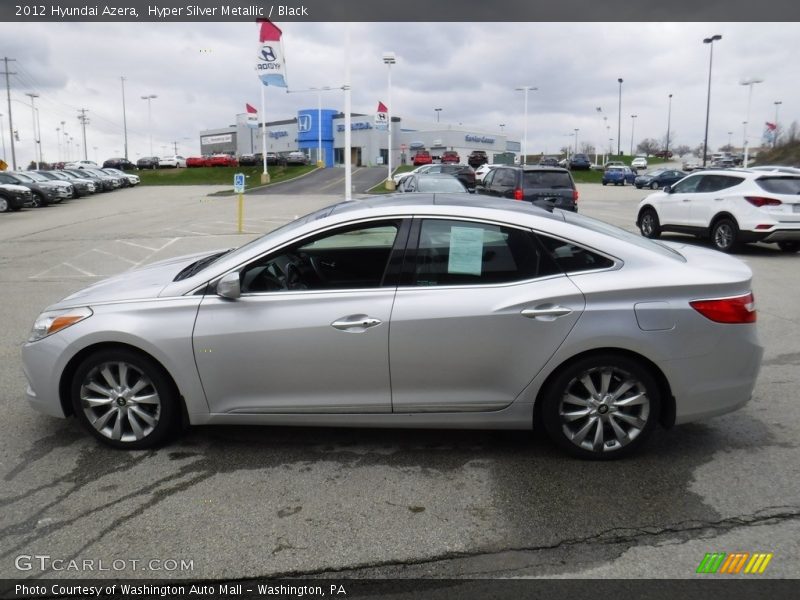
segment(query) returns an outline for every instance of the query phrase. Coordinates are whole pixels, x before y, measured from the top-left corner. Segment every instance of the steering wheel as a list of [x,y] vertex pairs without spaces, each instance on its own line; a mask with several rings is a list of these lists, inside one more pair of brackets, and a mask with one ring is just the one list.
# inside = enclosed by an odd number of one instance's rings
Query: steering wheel
[[300,268],[296,262],[290,262],[286,264],[284,271],[285,275],[286,287],[290,290],[297,290],[308,289],[308,286],[304,283]]

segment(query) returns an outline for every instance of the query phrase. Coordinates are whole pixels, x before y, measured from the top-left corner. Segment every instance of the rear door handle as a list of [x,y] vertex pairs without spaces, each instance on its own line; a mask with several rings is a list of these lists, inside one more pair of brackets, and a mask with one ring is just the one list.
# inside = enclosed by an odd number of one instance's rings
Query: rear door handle
[[372,327],[380,325],[383,322],[379,319],[362,314],[355,315],[349,315],[336,320],[330,326],[343,331],[357,333],[363,332]]
[[551,321],[557,318],[571,314],[572,310],[566,307],[550,305],[543,305],[529,309],[524,309],[520,312],[524,317],[545,321]]

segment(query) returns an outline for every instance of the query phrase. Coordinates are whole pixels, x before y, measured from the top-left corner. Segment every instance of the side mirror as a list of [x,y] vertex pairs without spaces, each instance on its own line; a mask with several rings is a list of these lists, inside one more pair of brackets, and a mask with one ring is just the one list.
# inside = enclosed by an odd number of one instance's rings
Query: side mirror
[[234,271],[226,274],[218,281],[216,291],[218,296],[233,300],[238,299],[241,295],[240,280],[239,273]]
[[663,192],[664,192],[668,194],[672,193],[672,188],[670,185],[666,185],[665,187],[664,185]]

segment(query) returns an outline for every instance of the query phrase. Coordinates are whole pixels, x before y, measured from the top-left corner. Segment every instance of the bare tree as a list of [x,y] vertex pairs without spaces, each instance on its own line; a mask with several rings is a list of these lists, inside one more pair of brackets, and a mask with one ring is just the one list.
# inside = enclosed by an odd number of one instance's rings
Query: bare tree
[[796,143],[800,138],[800,127],[797,122],[798,121],[793,121],[787,130],[783,138],[783,144]]
[[637,145],[637,152],[642,153],[649,157],[651,155],[656,153],[662,147],[660,143],[656,140],[652,138],[646,138]]
[[693,151],[688,145],[682,144],[684,145],[675,146],[673,149],[673,153],[677,156],[681,156],[689,154]]
[[704,153],[704,145],[701,143],[696,147],[692,150],[692,154],[696,157],[698,158],[702,158]]
[[719,148],[719,152],[725,152],[732,153],[735,151],[735,147],[731,144],[727,144],[725,145],[724,145]]
[[596,153],[595,147],[592,143],[586,142],[582,142],[580,145],[580,152],[589,155],[587,154],[592,154]]

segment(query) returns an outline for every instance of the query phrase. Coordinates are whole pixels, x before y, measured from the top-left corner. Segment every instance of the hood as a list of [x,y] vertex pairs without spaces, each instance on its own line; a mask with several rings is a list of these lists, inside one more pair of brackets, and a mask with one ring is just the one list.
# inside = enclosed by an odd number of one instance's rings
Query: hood
[[53,310],[77,306],[91,306],[99,303],[151,299],[157,298],[165,286],[172,282],[175,276],[184,268],[199,259],[219,252],[220,250],[206,252],[172,258],[147,265],[112,277],[95,283],[66,297],[46,310]]
[[25,193],[30,191],[29,188],[22,185],[14,184],[0,184],[0,188],[2,188],[12,192],[19,193]]

